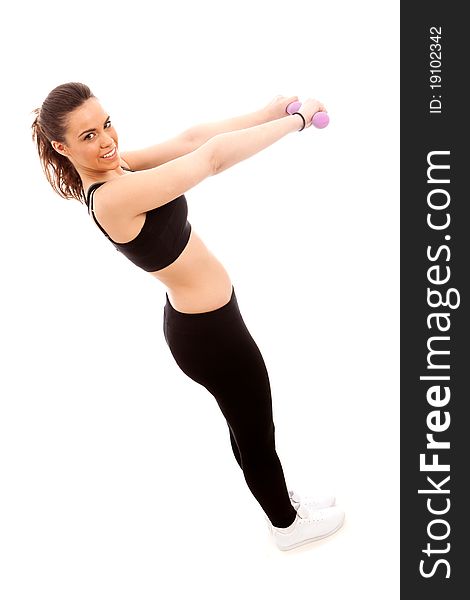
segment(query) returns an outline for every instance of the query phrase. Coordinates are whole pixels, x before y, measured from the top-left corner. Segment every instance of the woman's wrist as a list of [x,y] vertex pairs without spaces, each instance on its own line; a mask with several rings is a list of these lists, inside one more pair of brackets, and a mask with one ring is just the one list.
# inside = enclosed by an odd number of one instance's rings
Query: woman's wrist
[[295,118],[295,122],[297,123],[298,127],[297,126],[297,131],[301,131],[305,128],[306,124],[306,123],[305,119],[301,113],[297,112],[296,112],[291,115],[291,117]]

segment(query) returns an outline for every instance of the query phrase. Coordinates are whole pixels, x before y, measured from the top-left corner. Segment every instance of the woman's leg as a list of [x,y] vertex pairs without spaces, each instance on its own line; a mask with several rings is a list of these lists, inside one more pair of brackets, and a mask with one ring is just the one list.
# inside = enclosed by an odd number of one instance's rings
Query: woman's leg
[[293,522],[297,514],[290,501],[281,464],[275,448],[275,429],[273,421],[271,392],[268,374],[262,355],[247,328],[240,313],[234,289],[230,301],[225,305],[212,311],[200,313],[183,313],[175,310],[167,299],[164,311],[164,335],[175,361],[187,376],[204,386],[216,399],[229,427],[234,454],[241,467],[248,486],[273,525],[285,528]]
[[240,451],[229,423],[227,422],[229,430],[230,436],[230,441],[233,453],[235,458],[241,469],[243,469],[241,460]]

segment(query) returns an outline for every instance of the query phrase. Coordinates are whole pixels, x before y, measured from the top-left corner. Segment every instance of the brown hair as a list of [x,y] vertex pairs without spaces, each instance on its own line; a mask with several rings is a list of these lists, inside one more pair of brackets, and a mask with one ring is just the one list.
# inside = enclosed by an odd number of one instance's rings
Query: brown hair
[[78,108],[87,100],[95,97],[87,85],[77,82],[69,82],[56,87],[48,94],[41,107],[32,110],[37,115],[32,125],[32,138],[36,143],[40,160],[45,174],[53,189],[62,197],[67,199],[74,198],[83,203],[84,197],[83,184],[77,171],[69,159],[55,150],[51,144],[52,140],[65,143],[65,135],[67,127],[69,113]]

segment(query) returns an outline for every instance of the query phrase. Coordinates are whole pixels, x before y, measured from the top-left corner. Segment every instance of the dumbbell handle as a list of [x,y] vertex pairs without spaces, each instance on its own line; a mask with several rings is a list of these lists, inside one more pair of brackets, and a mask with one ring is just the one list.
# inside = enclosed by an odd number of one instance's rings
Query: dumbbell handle
[[[314,114],[312,119],[311,124],[317,128],[323,128],[327,126],[329,122],[329,118],[328,113],[323,111],[319,111]],[[287,114],[292,114],[300,109],[302,103],[298,101],[295,101],[287,105],[286,110]]]

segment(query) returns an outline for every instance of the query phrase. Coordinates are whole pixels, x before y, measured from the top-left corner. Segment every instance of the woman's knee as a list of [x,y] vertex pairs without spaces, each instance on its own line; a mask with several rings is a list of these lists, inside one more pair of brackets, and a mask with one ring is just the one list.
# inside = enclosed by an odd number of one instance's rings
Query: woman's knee
[[258,428],[235,432],[235,437],[242,459],[261,460],[275,453],[275,439],[274,424],[271,422],[262,428]]

